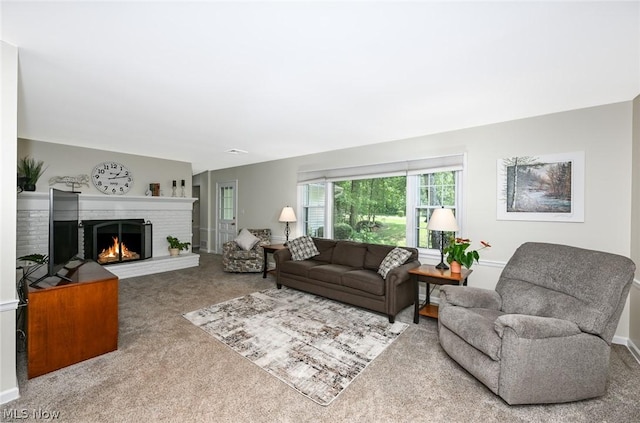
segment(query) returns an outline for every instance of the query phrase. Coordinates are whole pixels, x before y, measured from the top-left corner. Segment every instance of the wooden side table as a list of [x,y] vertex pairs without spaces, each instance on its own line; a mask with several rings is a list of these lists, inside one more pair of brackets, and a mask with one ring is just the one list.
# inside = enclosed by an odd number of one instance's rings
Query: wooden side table
[[[438,306],[430,303],[430,284],[437,285],[445,285],[449,284],[456,285],[462,285],[466,286],[468,277],[472,272],[472,270],[466,269],[462,269],[461,273],[451,273],[450,269],[444,270],[437,269],[432,265],[421,265],[408,271],[413,281],[414,287],[414,323],[418,324],[420,315],[438,319]],[[426,299],[424,304],[420,305],[419,298],[419,282],[426,282]]]
[[275,269],[268,269],[268,254],[272,254],[279,250],[287,248],[287,247],[282,244],[268,244],[270,245],[266,245],[262,246],[264,253],[263,277],[263,278],[267,278],[267,273],[274,270]]

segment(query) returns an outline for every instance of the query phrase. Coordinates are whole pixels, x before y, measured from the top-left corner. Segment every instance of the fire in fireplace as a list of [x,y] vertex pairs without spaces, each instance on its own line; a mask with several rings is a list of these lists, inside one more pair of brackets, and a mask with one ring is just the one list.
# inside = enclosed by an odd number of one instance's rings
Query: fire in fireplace
[[85,258],[90,258],[103,265],[144,259],[152,257],[152,226],[150,222],[146,222],[142,219],[129,219],[125,220],[88,220],[82,222],[84,230],[84,246]]
[[98,255],[98,263],[107,263],[116,262],[120,260],[124,261],[133,260],[137,260],[141,257],[137,252],[129,250],[124,243],[120,243],[118,237],[113,237],[113,244],[108,248],[101,251]]

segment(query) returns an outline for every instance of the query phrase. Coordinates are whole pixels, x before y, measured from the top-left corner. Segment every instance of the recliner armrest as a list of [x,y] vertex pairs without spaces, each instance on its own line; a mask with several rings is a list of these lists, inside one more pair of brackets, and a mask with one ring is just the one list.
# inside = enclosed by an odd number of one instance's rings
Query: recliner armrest
[[505,329],[511,328],[519,338],[532,339],[539,339],[572,336],[582,333],[577,324],[571,321],[554,318],[528,315],[514,314],[508,314],[498,317],[494,323],[494,327],[499,336],[503,336]]
[[500,310],[502,302],[500,295],[496,291],[480,288],[464,286],[448,285],[442,285],[440,288],[440,306],[448,305],[452,305],[470,308],[483,308],[496,310]]

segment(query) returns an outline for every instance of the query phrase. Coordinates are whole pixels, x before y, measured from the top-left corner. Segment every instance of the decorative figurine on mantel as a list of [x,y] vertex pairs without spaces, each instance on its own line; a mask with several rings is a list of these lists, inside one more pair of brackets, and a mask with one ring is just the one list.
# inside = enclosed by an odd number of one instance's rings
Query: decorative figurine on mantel
[[63,183],[67,186],[72,188],[72,192],[78,192],[80,191],[75,191],[76,185],[86,185],[88,188],[90,179],[88,174],[84,174],[76,176],[54,176],[49,179],[49,185],[54,185],[59,183]]

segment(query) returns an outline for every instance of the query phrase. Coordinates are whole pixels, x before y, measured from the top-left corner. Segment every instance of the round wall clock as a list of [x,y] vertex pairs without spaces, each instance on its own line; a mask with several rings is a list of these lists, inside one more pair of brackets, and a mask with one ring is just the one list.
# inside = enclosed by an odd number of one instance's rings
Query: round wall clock
[[91,178],[94,185],[101,193],[112,195],[123,195],[129,191],[133,184],[133,177],[128,168],[121,164],[116,162],[104,162],[95,166],[92,172]]

